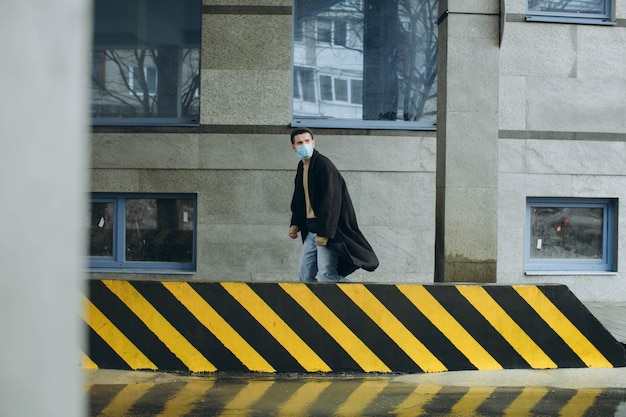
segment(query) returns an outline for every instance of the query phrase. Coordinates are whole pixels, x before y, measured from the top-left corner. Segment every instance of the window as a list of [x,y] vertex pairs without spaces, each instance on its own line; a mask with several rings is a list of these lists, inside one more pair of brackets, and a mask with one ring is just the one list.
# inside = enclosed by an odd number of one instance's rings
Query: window
[[[399,129],[414,129],[435,130],[436,115],[437,51],[437,28],[438,0],[402,0],[395,2],[382,2],[374,0],[294,0],[293,91],[292,126]],[[305,99],[303,92],[306,88],[310,92]],[[304,69],[309,72],[305,77]]]
[[551,22],[590,24],[597,24],[614,25],[615,23],[612,4],[613,0],[527,0],[527,11],[526,20],[530,21]]
[[326,75],[319,75],[320,93],[321,99],[325,101],[332,101],[340,103],[342,102],[346,103],[361,104],[361,98],[362,80],[348,80]]
[[139,272],[195,271],[196,211],[196,195],[164,194],[123,194],[93,193],[91,200],[89,220],[89,253],[91,270]]
[[131,81],[131,92],[135,94],[142,95],[147,92],[151,95],[156,94],[157,88],[157,71],[156,67],[144,67],[142,72],[138,66],[132,66],[129,78]]
[[297,100],[312,103],[316,103],[316,99],[314,77],[314,72],[312,69],[302,68],[296,68],[294,71],[294,89],[293,94],[294,100]]
[[197,125],[199,121],[200,52],[202,0],[94,0],[94,32],[92,53],[91,88],[91,111],[93,123],[97,125],[126,125],[130,124],[153,125]]
[[553,271],[574,272],[597,271],[615,271],[616,237],[616,214],[617,200],[613,199],[542,198],[528,198],[526,210],[526,253],[525,260],[527,272],[549,272]]
[[335,19],[318,18],[317,21],[317,43],[323,45],[330,45],[347,46],[347,21],[343,20]]

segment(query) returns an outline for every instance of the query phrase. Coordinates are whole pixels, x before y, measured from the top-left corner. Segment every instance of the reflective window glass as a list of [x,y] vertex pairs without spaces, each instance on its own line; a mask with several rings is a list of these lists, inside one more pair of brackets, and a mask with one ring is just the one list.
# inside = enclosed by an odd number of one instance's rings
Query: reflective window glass
[[[362,127],[365,123],[379,123],[381,128],[433,128],[436,121],[437,48],[437,22],[438,4],[436,0],[294,0],[294,25],[297,35],[293,48],[294,87],[293,104],[293,125],[304,123],[311,127],[323,127],[331,123],[338,127]],[[308,80],[319,93],[313,106],[301,94],[302,68],[307,68],[312,76]],[[340,107],[336,102],[344,102]]]
[[526,9],[526,20],[531,21],[545,22],[591,24],[612,25],[616,24],[613,14],[613,0],[527,0]]
[[201,23],[201,0],[94,0],[94,32],[92,53],[91,88],[91,113],[94,124],[195,124],[199,123],[200,53]]
[[113,234],[114,230],[113,218],[114,214],[114,202],[92,202],[90,206],[90,211],[89,216],[90,222],[89,227],[90,245],[89,252],[90,256],[99,257],[113,257],[114,252],[114,248],[113,244],[114,240]]
[[196,212],[197,196],[190,194],[139,194],[93,193],[90,206],[90,222],[89,267],[93,271],[146,272],[195,271],[196,255],[195,245],[196,237]]
[[527,199],[526,238],[526,263],[525,268],[527,272],[566,271],[615,271],[617,214],[617,200],[611,199],[533,197]]

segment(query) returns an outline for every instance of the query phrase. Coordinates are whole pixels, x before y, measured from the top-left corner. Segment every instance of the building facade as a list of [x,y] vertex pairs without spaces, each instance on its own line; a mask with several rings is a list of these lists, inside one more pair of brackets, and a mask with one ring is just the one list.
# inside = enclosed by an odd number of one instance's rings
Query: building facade
[[[447,0],[413,3],[437,5],[431,22],[437,38],[436,79],[425,76],[433,66],[420,57],[421,89],[397,90],[394,117],[353,123],[329,119],[327,112],[349,118],[370,108],[371,82],[366,70],[351,67],[361,43],[368,44],[365,31],[361,40],[353,10],[340,9],[335,1],[318,1],[321,11],[304,7],[317,2],[270,0],[241,3],[202,0],[197,40],[191,34],[147,59],[147,68],[128,64],[128,90],[149,109],[149,97],[165,95],[165,75],[183,79],[172,114],[153,114],[130,121],[118,116],[130,114],[107,102],[92,128],[90,276],[96,278],[231,281],[295,281],[301,241],[288,239],[290,204],[297,159],[289,143],[291,125],[305,125],[315,129],[317,149],[335,162],[347,181],[361,227],[381,261],[376,272],[357,271],[350,277],[353,281],[387,283],[482,282],[510,285],[564,283],[582,300],[626,301],[620,210],[626,190],[626,76],[626,5],[618,0],[576,17],[576,12],[596,1],[576,2],[558,13],[525,0]],[[401,51],[412,42],[405,37],[418,24],[405,16],[396,22],[400,30],[386,34]],[[424,100],[419,119],[404,99],[419,90],[425,98],[433,88],[437,99]],[[312,62],[328,62],[330,50],[350,47],[350,56],[316,67],[317,76],[311,76]],[[322,51],[307,46],[307,26],[329,46]],[[177,224],[167,238],[146,231],[165,224]],[[164,72],[158,63],[174,56],[180,64]],[[404,1],[373,2],[400,11]],[[102,36],[102,50],[122,41]],[[176,252],[166,250],[174,242],[184,242]]]

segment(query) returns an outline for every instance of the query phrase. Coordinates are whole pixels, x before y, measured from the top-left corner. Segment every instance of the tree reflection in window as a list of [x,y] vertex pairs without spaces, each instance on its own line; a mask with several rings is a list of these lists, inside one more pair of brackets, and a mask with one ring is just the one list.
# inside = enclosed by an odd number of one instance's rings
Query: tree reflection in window
[[113,118],[118,120],[138,118],[176,119],[180,121],[198,120],[199,116],[201,0],[94,0],[94,40],[92,56],[91,97],[92,116],[95,122]]
[[[437,25],[438,1],[433,0],[294,0],[294,31],[297,35],[294,45],[294,80],[293,113],[295,118],[410,121],[434,124],[436,120],[437,38]],[[350,80],[350,88],[360,87],[360,92],[351,91],[349,101],[342,89],[340,100],[337,96],[338,87],[334,83],[335,95],[334,100],[329,100],[330,79],[335,80]],[[319,95],[314,102],[305,99],[301,91],[320,91]],[[302,68],[307,68],[314,76],[306,78],[302,77]]]

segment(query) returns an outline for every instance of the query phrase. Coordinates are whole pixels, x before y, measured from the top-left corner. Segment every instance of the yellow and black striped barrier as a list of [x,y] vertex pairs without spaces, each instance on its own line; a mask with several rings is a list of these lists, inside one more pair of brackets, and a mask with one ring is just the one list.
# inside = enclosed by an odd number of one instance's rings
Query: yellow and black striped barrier
[[521,286],[477,285],[418,285],[266,283],[224,282],[177,282],[94,280],[89,282],[83,318],[89,329],[88,348],[83,358],[83,367],[90,368],[201,372],[234,371],[273,373],[290,372],[357,372],[378,373],[401,372],[437,372],[457,370],[536,369],[599,367],[597,368],[626,367],[624,348],[564,285]]

